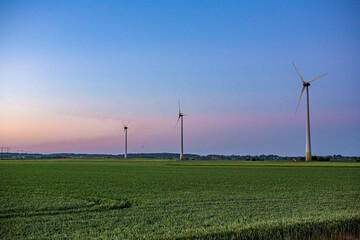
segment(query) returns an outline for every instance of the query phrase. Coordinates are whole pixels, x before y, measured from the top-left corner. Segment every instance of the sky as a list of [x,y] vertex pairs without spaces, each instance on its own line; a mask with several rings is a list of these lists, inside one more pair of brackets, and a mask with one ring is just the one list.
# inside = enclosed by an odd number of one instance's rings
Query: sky
[[175,126],[178,113],[178,98],[180,98],[182,111],[188,115],[184,117],[184,152],[200,154],[235,154],[244,155],[275,154],[283,156],[305,156],[306,101],[303,97],[297,114],[295,110],[303,86],[292,64],[296,64],[305,81],[327,73],[325,77],[312,82],[309,88],[312,150],[312,155],[360,155],[360,1],[151,1],[5,1],[0,1],[0,146],[9,147],[14,151],[48,153],[69,152],[122,154],[124,138],[122,121],[129,121],[128,138],[128,153],[180,152],[180,128]]

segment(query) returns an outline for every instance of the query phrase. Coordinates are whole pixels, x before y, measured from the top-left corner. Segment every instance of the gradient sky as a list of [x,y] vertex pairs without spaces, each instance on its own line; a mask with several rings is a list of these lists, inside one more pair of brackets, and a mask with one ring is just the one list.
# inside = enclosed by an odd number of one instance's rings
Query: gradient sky
[[360,155],[360,1],[147,1],[0,1],[0,146],[9,146],[13,151],[21,149],[34,152],[123,153],[123,137],[122,120],[130,122],[128,134],[128,152],[178,152],[180,140],[179,128],[175,129],[178,96],[181,100],[183,112],[188,114],[184,120],[184,153],[212,154],[273,154],[294,156],[305,155],[305,98],[301,102],[298,113],[294,114],[302,85],[292,65],[294,61],[306,81],[325,73],[329,74],[310,85],[310,111],[313,155]]

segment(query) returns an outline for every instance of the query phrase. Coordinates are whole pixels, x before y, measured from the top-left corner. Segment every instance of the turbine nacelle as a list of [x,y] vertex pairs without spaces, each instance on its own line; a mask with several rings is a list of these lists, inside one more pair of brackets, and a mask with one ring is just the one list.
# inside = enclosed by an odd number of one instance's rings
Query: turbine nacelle
[[293,65],[300,78],[302,82],[303,86],[300,96],[299,101],[297,105],[297,107],[295,113],[297,112],[302,96],[304,91],[306,87],[310,86],[310,82],[311,82],[326,75],[327,74],[324,74],[320,76],[310,80],[306,82],[303,79],[299,72],[294,63],[293,64]]
[[124,129],[125,130],[129,129],[128,128],[128,126],[129,122],[126,122],[126,123],[123,121],[122,121]]
[[184,116],[187,116],[185,114],[181,113],[179,113],[177,121],[175,127],[176,129],[176,125],[177,126],[180,119]]

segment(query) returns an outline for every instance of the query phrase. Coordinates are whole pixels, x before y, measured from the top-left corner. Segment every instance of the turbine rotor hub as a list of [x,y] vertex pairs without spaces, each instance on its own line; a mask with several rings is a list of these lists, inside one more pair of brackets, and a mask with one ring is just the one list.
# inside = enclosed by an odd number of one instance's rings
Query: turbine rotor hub
[[304,87],[310,86],[310,83],[306,82],[304,83],[303,84]]

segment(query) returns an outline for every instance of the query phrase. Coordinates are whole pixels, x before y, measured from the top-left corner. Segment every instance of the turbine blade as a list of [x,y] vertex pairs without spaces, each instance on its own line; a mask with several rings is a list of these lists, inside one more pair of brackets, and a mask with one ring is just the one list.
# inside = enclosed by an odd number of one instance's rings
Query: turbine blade
[[179,115],[181,113],[180,100],[178,97],[178,103],[179,111]]
[[125,127],[125,124],[123,120],[122,121],[123,127]]
[[181,117],[179,116],[176,123],[175,128],[176,128]]
[[315,80],[327,75],[328,74],[324,74],[320,76],[308,81],[307,83],[309,83]]
[[302,77],[299,72],[294,63],[293,62],[294,67],[296,70],[302,82],[305,83]]
[[305,89],[305,85],[302,89],[300,96],[299,101],[297,105],[297,107],[295,113],[295,115],[297,111],[301,100],[302,95]]

